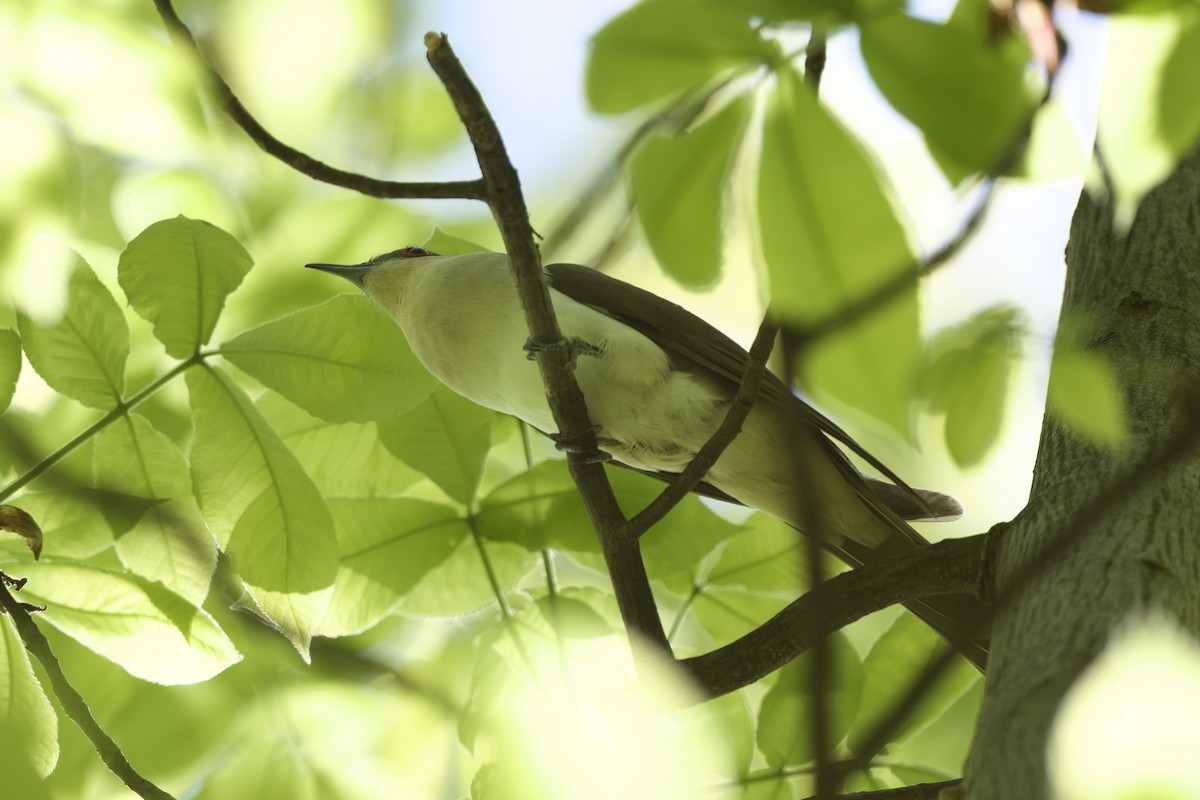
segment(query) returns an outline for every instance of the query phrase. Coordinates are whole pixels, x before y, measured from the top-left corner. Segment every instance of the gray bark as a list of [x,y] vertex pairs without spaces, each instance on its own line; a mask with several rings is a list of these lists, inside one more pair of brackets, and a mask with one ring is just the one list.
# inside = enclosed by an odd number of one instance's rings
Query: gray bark
[[[1126,395],[1131,437],[1125,452],[1113,453],[1081,441],[1048,416],[1044,424],[1029,503],[994,548],[997,585],[1002,586],[1028,569],[1039,548],[1151,453],[1169,443],[1195,405],[1181,400],[1196,391],[1200,346],[1200,154],[1196,154],[1144,200],[1131,229],[1124,236],[1114,231],[1108,199],[1082,195],[1074,217],[1067,252],[1068,273],[1063,304],[1064,317],[1091,313],[1097,323],[1087,344],[1113,360]],[[1043,571],[997,619],[985,698],[966,774],[970,800],[1009,798],[1033,800],[1047,796],[1045,749],[1048,730],[1064,693],[1104,647],[1113,627],[1133,610],[1149,606],[1161,607],[1194,635],[1200,636],[1200,462],[1193,453],[1134,492]]]

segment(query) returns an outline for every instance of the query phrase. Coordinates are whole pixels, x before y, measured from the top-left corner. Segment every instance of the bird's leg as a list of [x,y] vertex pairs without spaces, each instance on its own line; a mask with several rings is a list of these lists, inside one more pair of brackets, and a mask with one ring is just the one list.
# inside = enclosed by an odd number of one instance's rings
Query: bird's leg
[[605,352],[601,347],[594,345],[579,337],[573,336],[568,336],[557,342],[543,343],[535,343],[529,338],[523,346],[529,360],[535,360],[537,352],[559,350],[566,350],[568,357],[568,367],[573,369],[578,355],[585,355],[599,357]]
[[[604,451],[581,445],[576,440],[568,440],[560,434],[546,434],[555,444],[556,449],[563,452],[583,455],[585,463],[610,463],[613,459],[612,455]],[[618,441],[614,439],[597,435],[596,439],[598,447],[618,445]],[[596,435],[603,429],[600,425],[593,424],[589,430]]]

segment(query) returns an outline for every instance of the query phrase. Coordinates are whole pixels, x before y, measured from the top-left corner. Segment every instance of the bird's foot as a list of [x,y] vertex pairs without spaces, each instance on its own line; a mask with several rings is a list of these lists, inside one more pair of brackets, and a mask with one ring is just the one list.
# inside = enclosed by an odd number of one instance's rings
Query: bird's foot
[[592,425],[589,431],[596,435],[596,448],[579,443],[576,439],[567,439],[561,434],[548,434],[559,451],[580,456],[583,463],[608,463],[614,460],[612,455],[597,448],[608,446],[614,446],[620,443],[614,438],[597,435],[603,428],[599,425]]
[[557,342],[545,343],[535,343],[529,338],[522,347],[526,352],[528,360],[535,360],[538,352],[549,351],[566,350],[568,358],[568,367],[573,369],[579,355],[585,355],[598,357],[604,353],[603,348],[592,344],[579,337],[569,336]]

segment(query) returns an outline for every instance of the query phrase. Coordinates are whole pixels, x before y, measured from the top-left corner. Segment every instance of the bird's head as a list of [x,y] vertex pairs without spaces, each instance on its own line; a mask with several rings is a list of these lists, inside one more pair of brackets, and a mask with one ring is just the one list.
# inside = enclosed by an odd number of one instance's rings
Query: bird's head
[[369,276],[375,273],[380,274],[391,271],[398,267],[402,268],[414,259],[439,255],[423,248],[412,246],[409,246],[376,256],[363,263],[354,265],[343,265],[324,263],[310,263],[305,267],[316,269],[340,276],[369,292],[367,284]]

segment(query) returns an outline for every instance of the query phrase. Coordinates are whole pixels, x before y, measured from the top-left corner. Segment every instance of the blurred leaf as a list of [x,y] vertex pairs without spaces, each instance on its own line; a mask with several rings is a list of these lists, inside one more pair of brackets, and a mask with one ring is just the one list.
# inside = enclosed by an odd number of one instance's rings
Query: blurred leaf
[[24,539],[35,560],[40,558],[43,546],[43,533],[35,520],[27,511],[15,506],[0,503],[0,530],[12,532]]
[[22,592],[23,600],[44,604],[47,608],[37,616],[100,655],[116,663],[137,678],[163,684],[189,684],[207,680],[241,659],[240,654],[209,615],[161,585],[80,565],[60,563],[23,564],[22,571],[29,580]]
[[16,331],[9,329],[0,329],[0,414],[7,410],[13,397],[20,372],[22,362],[20,337]]
[[355,82],[355,90],[344,94],[344,108],[337,118],[349,121],[346,132],[352,137],[344,146],[359,154],[372,156],[378,163],[394,163],[405,160],[422,162],[466,143],[465,132],[443,85],[422,65],[415,68],[397,69],[395,65]]
[[283,439],[325,497],[367,497],[399,494],[420,480],[422,476],[402,463],[384,446],[375,423],[331,423],[315,418],[273,392],[266,392],[255,404]]
[[[113,525],[127,522],[124,531],[137,519],[134,515],[144,513],[148,505],[144,499],[90,489],[72,489],[22,494],[19,503],[37,521],[43,532],[44,555],[50,558],[84,558],[94,555],[112,544],[114,535]],[[24,555],[25,547],[10,546],[8,542],[0,539],[0,554],[18,556]]]
[[1160,137],[1177,157],[1190,153],[1200,137],[1200,104],[1195,103],[1195,88],[1200,81],[1200,9],[1193,3],[1179,6],[1182,10],[1177,38],[1162,68],[1157,124]]
[[540,562],[540,555],[521,546],[503,542],[490,541],[471,537],[461,541],[451,555],[428,573],[423,580],[404,597],[402,608],[405,613],[423,616],[452,617],[472,613],[482,608],[495,605],[497,600],[484,565],[481,550],[485,549],[500,591],[508,593]]
[[[1181,157],[1192,149],[1200,128],[1200,114],[1189,90],[1200,77],[1200,62],[1195,52],[1200,43],[1200,10],[1191,2],[1152,14],[1111,17],[1107,23],[1108,47],[1103,77],[1097,139],[1104,154],[1105,167],[1116,193],[1116,224],[1119,230],[1129,226],[1144,195],[1167,178],[1174,170]],[[1138,58],[1128,58],[1129,53],[1138,53]]]
[[[757,743],[769,766],[775,769],[806,764],[815,759],[812,740],[811,653],[806,653],[781,669],[776,683],[764,696],[760,710]],[[834,748],[844,737],[860,708],[864,681],[863,666],[854,648],[840,631],[827,638],[830,669],[828,691],[824,699],[828,711],[829,729],[827,733],[829,745]]]
[[[1033,103],[1026,90],[1025,69],[1029,59],[1029,49],[1017,35],[986,38],[960,25],[931,23],[899,13],[875,18],[861,28],[862,55],[876,85],[890,103],[924,133],[932,151],[961,166],[965,172],[995,172],[1005,154],[1013,150]],[[962,175],[948,175],[955,184]]]
[[142,577],[162,583],[194,605],[201,605],[206,597],[217,558],[216,542],[204,523],[192,493],[191,477],[184,457],[176,446],[139,414],[130,413],[106,428],[96,438],[94,461],[97,480],[104,487],[121,491],[141,500],[145,505],[140,513],[121,529],[113,526],[118,554],[126,568]]
[[546,595],[537,599],[536,606],[556,634],[567,639],[585,639],[613,635],[613,628],[608,622],[595,608],[596,602],[607,598],[594,590],[588,592],[581,589],[569,589],[560,594]]
[[[492,540],[518,543],[535,553],[546,547],[584,554],[599,553],[599,544],[579,494],[562,461],[550,461],[536,465],[499,486],[482,501],[476,518],[479,534]],[[714,515],[695,496],[686,498],[642,540],[642,555],[649,577],[657,579],[689,571],[718,544],[738,532],[738,527]],[[631,515],[645,507],[663,488],[659,482],[626,470],[613,468],[606,471],[625,514]]]
[[466,505],[473,501],[491,445],[492,429],[497,413],[473,403],[443,386],[439,386],[424,402],[403,414],[379,423],[379,437],[391,453],[429,478],[452,498]]
[[439,227],[435,227],[433,233],[420,247],[443,256],[454,256],[487,251],[489,248],[450,233]]
[[[915,680],[931,662],[937,660],[948,646],[924,623],[909,613],[901,613],[874,644],[864,660],[865,681],[862,708],[849,733],[848,745],[852,752],[857,753],[872,730],[906,695]],[[922,699],[919,705],[905,720],[893,737],[892,742],[903,742],[938,718],[979,679],[978,673],[965,661],[958,659],[953,666]]]
[[[16,755],[6,749],[11,747],[28,758],[29,765],[43,778],[54,769],[59,755],[57,716],[33,669],[25,647],[8,615],[0,615],[0,749],[0,763],[5,764],[3,779],[6,793],[13,791],[9,771]],[[24,793],[10,796],[27,797]]]
[[[24,713],[20,716],[0,714],[0,753],[3,757],[4,773],[4,784],[6,795],[24,800],[53,800],[45,779],[58,756],[58,742],[54,741],[48,743],[44,741],[44,728],[34,723],[35,731],[31,737]],[[0,616],[0,628],[9,629],[9,623]],[[53,747],[52,754],[41,747],[47,743]],[[5,634],[0,633],[0,640],[5,639]],[[19,709],[27,714],[30,709]],[[46,703],[53,716],[53,709]],[[0,662],[0,674],[4,667]],[[55,730],[50,732],[56,736],[56,720]],[[15,646],[20,648],[19,640]]]
[[1121,447],[1128,439],[1124,393],[1119,379],[1110,361],[1100,352],[1087,349],[1071,337],[1060,335],[1056,340],[1047,392],[1047,409],[1077,435],[1101,445],[1113,448]]
[[657,135],[647,140],[634,154],[630,163],[630,186],[638,216],[648,243],[664,270],[686,286],[710,286],[718,277],[723,257],[722,208],[730,171],[738,153],[750,111],[749,99],[742,98],[734,101],[716,115],[697,127],[673,137]]
[[564,550],[598,552],[599,548],[588,517],[564,462],[550,461],[536,465],[499,486],[482,500],[475,520],[480,535],[494,541],[518,543],[533,553],[546,547]]
[[415,358],[398,326],[374,308],[364,296],[340,295],[320,305],[306,308],[243,333],[221,346],[221,354],[241,369],[319,418],[337,422],[384,419],[406,411],[426,398],[437,382]]
[[[770,279],[773,307],[786,317],[802,322],[825,318],[900,273],[915,269],[905,233],[882,189],[877,172],[860,145],[817,100],[800,75],[789,71],[779,75],[767,102],[759,173],[758,204],[763,254]],[[915,287],[868,317],[813,347],[802,365],[806,382],[886,422],[904,435],[908,434],[913,373],[918,357],[918,323]]]
[[729,4],[743,9],[752,16],[772,20],[798,20],[815,22],[826,28],[852,22],[862,22],[883,14],[902,9],[905,0],[727,0]]
[[1042,182],[1080,179],[1086,172],[1088,164],[1088,152],[1064,102],[1051,97],[1036,114],[1028,143],[1010,173],[1013,177]]
[[716,646],[724,645],[758,627],[781,611],[790,600],[780,596],[712,586],[707,586],[694,597],[689,610],[696,621],[712,638]]
[[1020,311],[1006,306],[997,306],[980,312],[956,327],[940,332],[928,344],[922,389],[932,412],[945,414],[945,438],[950,454],[960,466],[972,466],[980,462],[998,438],[1003,425],[1008,398],[1008,386],[1014,363],[1020,356],[1025,323]]
[[180,216],[152,224],[130,242],[119,258],[118,279],[135,311],[153,325],[154,335],[163,343],[168,354],[176,358],[185,358],[197,352],[211,337],[227,296],[239,285],[252,266],[252,258],[234,237],[207,222]]
[[340,636],[365,630],[375,624],[400,604],[404,596],[435,567],[445,561],[470,534],[470,530],[454,508],[421,500],[402,498],[377,498],[373,499],[337,499],[328,501],[337,529],[341,560],[332,598],[317,632],[325,636]]
[[208,366],[186,373],[195,425],[191,464],[195,493],[208,525],[233,562],[259,609],[279,627],[307,661],[309,641],[327,606],[337,569],[338,553],[332,517],[317,490],[299,463],[246,397],[228,378]]
[[738,588],[756,592],[781,592],[794,593],[805,589],[808,583],[805,564],[806,547],[796,530],[763,514],[757,514],[748,521],[743,532],[730,539],[722,549],[716,563],[707,576],[708,583],[723,587]]
[[125,387],[125,367],[130,349],[130,336],[125,318],[113,297],[85,261],[79,258],[69,279],[67,308],[61,320],[53,325],[38,325],[22,314],[18,318],[23,345],[32,366],[53,389],[93,408],[110,409],[120,403]]
[[766,41],[751,26],[749,13],[713,0],[655,0],[635,5],[616,17],[595,34],[585,76],[587,96],[593,109],[602,113],[622,113],[680,91],[700,85],[728,70],[756,66],[779,56],[777,47]]

